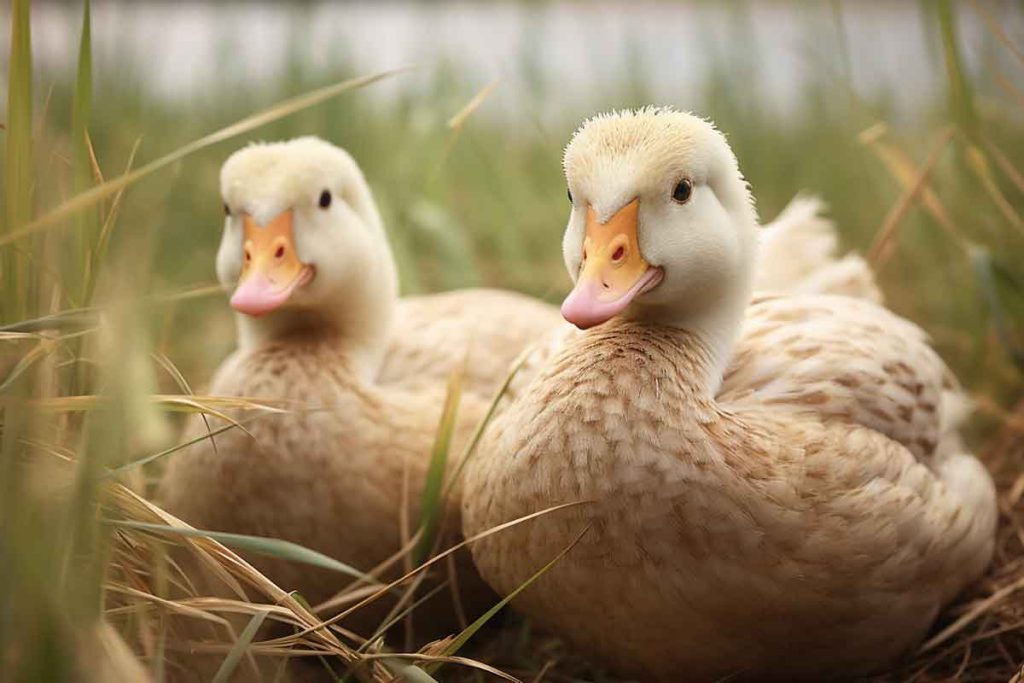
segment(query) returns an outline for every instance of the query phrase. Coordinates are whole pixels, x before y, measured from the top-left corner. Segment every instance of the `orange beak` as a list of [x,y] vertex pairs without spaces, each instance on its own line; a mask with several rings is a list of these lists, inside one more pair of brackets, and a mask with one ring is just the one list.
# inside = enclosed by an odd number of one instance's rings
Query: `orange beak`
[[244,238],[244,261],[238,285],[230,301],[231,306],[238,311],[253,316],[263,315],[281,306],[291,295],[295,289],[309,282],[315,273],[313,266],[302,263],[298,257],[293,238],[293,212],[289,210],[278,215],[266,225],[259,225],[248,215],[243,216]]
[[661,281],[663,271],[647,263],[641,255],[637,237],[639,200],[635,199],[615,213],[606,223],[600,223],[593,208],[588,206],[581,270],[575,287],[560,307],[564,318],[583,330],[602,323],[625,310],[635,297],[651,289]]

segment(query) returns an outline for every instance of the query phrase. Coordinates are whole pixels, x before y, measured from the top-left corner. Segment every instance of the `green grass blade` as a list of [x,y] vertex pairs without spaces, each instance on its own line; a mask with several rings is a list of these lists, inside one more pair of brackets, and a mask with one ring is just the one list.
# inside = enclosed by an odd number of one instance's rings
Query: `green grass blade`
[[[579,542],[590,529],[590,525],[586,525],[567,547],[510,593],[488,610],[454,638],[444,651],[444,656],[453,656],[476,633],[492,618],[515,598],[519,594],[552,568],[568,554]],[[425,667],[428,672],[435,673],[440,664]]]
[[41,230],[81,211],[112,195],[122,188],[210,146],[258,128],[264,125],[311,107],[351,90],[363,87],[406,70],[395,69],[346,80],[290,99],[261,112],[250,116],[181,147],[135,170],[100,184],[63,202],[37,219],[26,224],[16,223],[20,227],[9,229],[8,233],[0,238],[0,247]]
[[487,411],[476,428],[449,480],[445,491],[445,495],[449,494],[452,488],[458,481],[466,465],[475,452],[484,432],[492,419],[497,407],[507,391],[510,384],[529,358],[534,349],[527,349],[516,359],[501,385],[493,395]]
[[[84,0],[76,80],[72,102],[71,133],[72,159],[72,175],[73,189],[75,193],[85,192],[93,183],[92,174],[92,156],[89,145],[88,137],[92,100],[92,60],[91,37],[91,13],[89,0]],[[76,265],[79,270],[83,288],[87,274],[87,265],[99,225],[99,218],[98,209],[83,212],[77,216],[76,248],[73,253],[82,261]]]
[[[996,275],[1000,274],[988,250],[983,247],[973,246],[969,253],[976,284],[989,312],[990,318],[997,337],[1010,358],[1021,373],[1024,373],[1024,350],[1016,339],[1011,329],[998,288]],[[1022,293],[1016,280],[1010,278],[1008,271],[1001,271],[1002,279],[1014,286],[1018,293]]]
[[239,637],[230,650],[213,678],[211,683],[224,683],[228,681],[252,642],[258,630],[269,614],[269,610],[263,610],[254,614]]
[[92,66],[90,1],[85,0],[83,7],[83,16],[79,49],[77,73],[72,106],[72,120],[71,127],[73,151],[73,164],[77,191],[83,191],[91,182],[91,167],[87,139],[87,133],[90,119],[92,98]]
[[99,311],[94,308],[83,308],[81,309],[71,309],[53,314],[0,326],[0,332],[21,333],[28,333],[49,330],[65,331],[69,329],[73,331],[95,326],[100,322]]
[[[32,72],[30,6],[29,0],[11,0],[11,14],[10,50],[8,63],[7,126],[5,164],[5,186],[6,190],[3,228],[0,232],[0,244],[19,226],[31,220],[32,202]],[[13,250],[0,251],[0,267],[3,271],[4,289],[10,295],[3,298],[2,305],[12,308],[4,312],[7,317],[21,318],[26,305],[27,275],[23,256]]]
[[432,676],[421,668],[415,665],[398,658],[386,658],[382,660],[385,667],[395,675],[395,680],[403,681],[405,683],[438,683],[437,679]]
[[462,373],[457,371],[450,376],[445,400],[438,428],[433,446],[421,503],[419,525],[423,532],[413,552],[413,561],[415,565],[421,564],[428,556],[434,544],[443,510],[443,491],[451,440],[454,429],[461,392]]
[[376,586],[382,585],[378,580],[348,565],[316,551],[294,543],[280,539],[214,531],[174,527],[165,525],[122,520],[107,520],[112,524],[119,527],[190,537],[210,538],[230,547],[269,557],[302,563],[326,569],[357,578]]
[[951,0],[939,0],[935,6],[937,10],[942,39],[944,57],[949,90],[950,106],[958,126],[970,139],[975,140],[977,131],[977,117],[971,85],[965,73],[956,34],[956,19]]
[[134,468],[147,465],[169,455],[206,440],[238,427],[246,421],[242,423],[231,423],[212,430],[190,440],[138,459],[130,461],[105,473],[102,477],[106,479],[114,478]]

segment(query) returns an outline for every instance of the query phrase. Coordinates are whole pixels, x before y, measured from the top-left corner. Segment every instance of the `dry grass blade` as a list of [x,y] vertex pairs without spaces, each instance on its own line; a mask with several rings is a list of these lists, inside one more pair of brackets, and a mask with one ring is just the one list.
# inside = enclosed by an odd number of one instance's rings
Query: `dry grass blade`
[[486,100],[496,88],[501,79],[495,79],[489,83],[471,98],[471,99],[462,109],[449,119],[447,126],[454,131],[459,131],[466,121]]
[[[195,619],[207,621],[224,628],[229,629],[231,624],[224,618],[194,606],[177,601],[166,599],[145,591],[126,586],[122,586],[108,582],[104,589],[111,592],[132,596],[144,601],[160,606],[175,613]],[[108,610],[107,614],[116,613],[115,610]]]
[[[338,639],[331,627],[311,613],[307,606],[291,594],[283,590],[222,544],[206,536],[182,536],[183,548],[194,555],[199,562],[240,597],[240,605],[250,603],[236,577],[266,597],[267,601],[292,613],[303,630],[299,633],[276,641],[285,644],[306,642],[329,653],[349,665],[358,660],[358,655]],[[114,484],[108,487],[108,502],[117,508],[119,516],[138,521],[147,521],[177,529],[191,529],[187,525],[122,485]],[[365,681],[385,681],[382,674],[365,675],[357,673],[357,679]],[[267,607],[253,605],[254,609]],[[129,528],[123,532],[133,533]]]
[[[229,680],[243,656],[245,656],[258,630],[269,614],[269,610],[259,610],[250,620],[234,645],[228,653],[212,680],[212,683],[225,683]],[[250,653],[249,658],[254,672],[259,676],[259,671]]]
[[81,308],[68,310],[10,324],[0,327],[0,332],[23,333],[51,330],[72,330],[95,326],[99,323],[100,317],[98,309],[92,308]]
[[581,505],[587,504],[591,501],[578,501],[553,506],[507,522],[482,532],[472,537],[463,540],[431,558],[411,571],[400,577],[351,607],[325,621],[315,628],[322,629],[342,620],[357,610],[375,601],[392,589],[400,585],[465,547],[473,543],[524,523],[556,512]]
[[977,604],[947,627],[924,643],[919,649],[919,653],[927,652],[946,641],[959,632],[969,624],[985,614],[994,606],[1004,600],[1015,592],[1024,588],[1024,578],[1002,588]]
[[121,189],[200,150],[313,106],[351,90],[365,86],[407,70],[403,68],[379,72],[371,75],[346,80],[288,100],[264,111],[245,118],[233,124],[192,142],[133,171],[108,181],[69,199],[33,221],[21,224],[0,238],[0,247],[16,241],[69,217],[117,192]]
[[[452,663],[461,665],[487,673],[500,679],[516,683],[523,683],[518,678],[478,661],[461,657],[441,655],[434,655],[423,653],[389,653],[385,654],[367,655],[365,659],[381,659],[389,663],[389,668],[393,668],[391,662],[401,660],[412,660],[439,664]],[[411,680],[433,681],[437,680],[428,673],[420,669],[420,678]],[[407,669],[403,669],[403,675],[406,675]]]
[[[85,296],[83,303],[87,304],[91,303],[96,281],[96,274],[98,270],[98,264],[102,263],[105,256],[114,225],[118,216],[127,186],[126,185],[116,192],[99,231],[95,244],[87,254],[85,278]],[[141,143],[141,138],[137,138],[132,147],[125,169],[125,174],[129,173],[134,164],[137,153]]]
[[[152,403],[163,406],[172,411],[191,413],[202,412],[242,426],[220,411],[228,409],[241,410],[255,410],[273,413],[288,413],[289,402],[261,400],[237,397],[194,396],[157,394],[146,397]],[[80,412],[93,410],[104,407],[109,401],[107,397],[96,395],[77,395],[35,400],[31,402],[32,407],[43,411],[60,412]]]
[[[872,149],[892,176],[907,190],[913,185],[918,169],[914,161],[898,146],[883,139],[888,131],[885,123],[879,123],[862,132],[859,136],[860,141]],[[958,232],[937,194],[930,188],[926,182],[920,193],[919,200],[928,213],[954,238],[958,238]]]
[[[161,366],[172,378],[181,392],[192,396],[194,393],[188,381],[173,362],[163,353],[157,352],[152,354],[153,356]],[[213,437],[212,429],[207,415],[199,413],[205,428],[215,455],[219,454],[216,441]]]
[[985,144],[987,151],[991,154],[997,165],[1003,172],[1014,184],[1020,192],[1024,192],[1024,175],[1019,171],[1005,154],[994,144],[989,140],[985,139]]
[[1024,65],[1024,51],[1017,47],[999,24],[981,4],[978,0],[970,0],[970,4],[975,11],[983,20],[989,32],[997,38],[997,40],[1007,48],[1022,65]]
[[924,190],[931,173],[953,136],[952,128],[943,131],[924,163],[916,172],[897,202],[887,215],[875,237],[868,252],[868,258],[876,268],[881,267],[891,254],[893,249],[893,244],[897,228],[913,202]]
[[1003,194],[993,174],[986,157],[980,148],[972,144],[966,149],[966,159],[967,165],[977,177],[992,201],[1006,220],[1019,231],[1024,231],[1024,221]]
[[468,640],[494,616],[518,595],[551,569],[569,553],[583,538],[590,528],[588,523],[580,532],[561,552],[488,610],[454,638],[445,648],[444,652],[445,656],[452,656],[462,648]]
[[[30,319],[8,324],[0,327],[0,332],[34,332],[48,330],[78,329],[97,325],[101,320],[102,309],[95,307],[84,307],[65,310]],[[144,297],[141,301],[145,304],[165,304],[181,302],[214,295],[222,294],[223,290],[220,285],[202,285],[171,294],[162,294]]]
[[0,394],[13,385],[16,380],[20,377],[37,361],[52,353],[58,346],[57,341],[43,337],[35,347],[26,354],[22,356],[10,371],[7,376],[0,384]]

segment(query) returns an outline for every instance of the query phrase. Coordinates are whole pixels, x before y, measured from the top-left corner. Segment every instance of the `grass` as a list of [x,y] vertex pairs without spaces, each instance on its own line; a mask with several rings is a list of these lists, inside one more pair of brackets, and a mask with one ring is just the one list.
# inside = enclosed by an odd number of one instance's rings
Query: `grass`
[[[400,655],[327,626],[314,609],[262,576],[229,547],[265,552],[346,572],[336,561],[276,540],[200,535],[145,500],[163,462],[177,454],[181,412],[217,415],[226,408],[247,408],[242,423],[283,406],[194,395],[234,344],[231,319],[211,279],[221,217],[216,175],[224,156],[250,138],[275,139],[313,132],[348,148],[363,166],[385,216],[406,293],[482,284],[512,288],[555,301],[567,286],[558,248],[566,210],[559,152],[586,109],[543,118],[532,101],[501,117],[489,116],[490,94],[503,84],[472,82],[454,65],[428,65],[390,76],[403,86],[396,99],[373,99],[359,91],[384,75],[356,77],[341,62],[322,74],[291,64],[281,80],[253,90],[224,82],[213,96],[175,104],[153,98],[131,73],[94,73],[88,3],[84,7],[75,74],[32,74],[28,0],[13,0],[8,61],[8,110],[2,122],[4,208],[0,234],[0,404],[0,669],[8,680],[66,680],[74,675],[137,680],[143,670],[159,681],[172,674],[186,621],[207,624],[221,675],[252,675],[256,654],[281,658],[294,651],[314,652],[356,680],[384,680],[400,667],[408,680],[428,679],[442,661],[444,677],[493,675],[492,665],[522,680],[608,680],[552,637],[536,634],[519,618],[480,632],[481,621],[416,655],[428,663],[412,669]],[[1019,49],[978,2],[969,3],[1016,68],[1010,78],[992,63],[981,73],[967,73],[960,54],[954,6],[940,1],[922,9],[922,29],[935,34],[936,66],[949,83],[945,101],[922,102],[912,121],[901,121],[885,95],[857,96],[849,80],[843,43],[822,39],[821,73],[785,117],[760,108],[747,82],[758,56],[736,44],[709,67],[701,93],[681,92],[675,104],[710,115],[728,135],[768,219],[800,189],[820,194],[828,202],[847,245],[871,256],[891,307],[924,326],[979,404],[969,440],[999,481],[1003,514],[996,562],[987,577],[945,615],[927,643],[891,680],[1007,680],[1024,662],[1024,395],[1021,323],[1024,313],[1024,100],[1014,83],[1024,71]],[[424,527],[392,562],[409,568],[402,580],[381,586],[377,567],[338,598],[351,609],[388,591],[405,591],[422,571],[411,559],[441,562],[432,533],[448,487],[436,477],[426,499]],[[232,598],[204,598],[168,550],[172,545],[219,576]],[[596,109],[645,104],[652,89],[641,78],[603,96]],[[256,630],[265,621],[288,624],[292,634],[267,641]],[[539,70],[534,88],[538,97],[558,96]],[[443,421],[433,461],[449,459]]]

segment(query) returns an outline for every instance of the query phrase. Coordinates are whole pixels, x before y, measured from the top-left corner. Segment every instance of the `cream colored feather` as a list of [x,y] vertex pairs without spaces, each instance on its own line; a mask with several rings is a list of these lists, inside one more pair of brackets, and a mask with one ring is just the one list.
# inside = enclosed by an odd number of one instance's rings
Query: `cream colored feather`
[[[756,254],[757,222],[745,184],[724,138],[706,122],[671,110],[646,110],[597,117],[580,128],[566,152],[566,170],[573,195],[607,215],[639,196],[638,240],[645,259],[665,271],[661,284],[637,297],[622,317],[568,338],[533,383],[497,417],[465,475],[463,530],[469,535],[550,506],[574,502],[581,504],[485,539],[472,549],[480,573],[499,593],[508,594],[583,533],[578,546],[513,602],[540,624],[626,676],[655,681],[812,680],[853,677],[888,666],[919,644],[943,606],[985,569],[993,551],[996,510],[993,484],[984,467],[960,445],[955,429],[962,414],[957,383],[918,328],[868,301],[835,296],[750,297]],[[564,244],[571,275],[576,279],[582,242],[581,213],[575,205]],[[693,178],[693,196],[684,203],[670,201],[679,177]]]

